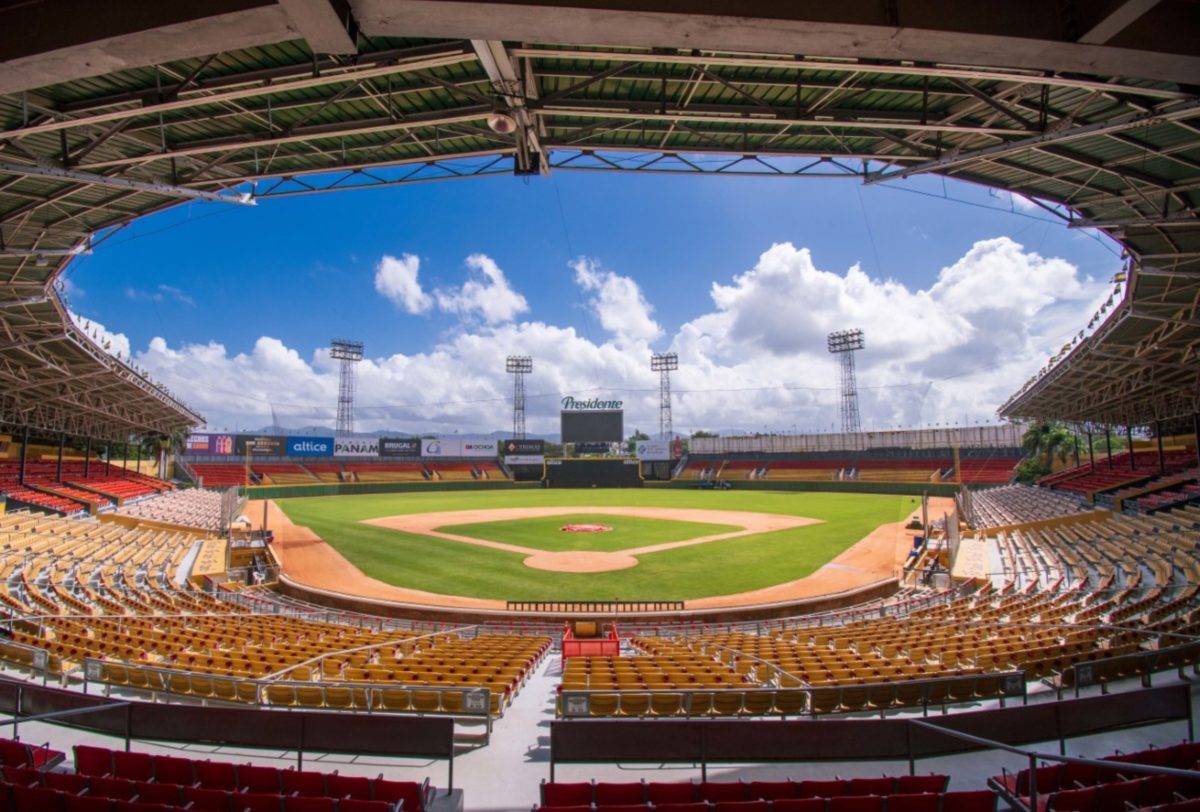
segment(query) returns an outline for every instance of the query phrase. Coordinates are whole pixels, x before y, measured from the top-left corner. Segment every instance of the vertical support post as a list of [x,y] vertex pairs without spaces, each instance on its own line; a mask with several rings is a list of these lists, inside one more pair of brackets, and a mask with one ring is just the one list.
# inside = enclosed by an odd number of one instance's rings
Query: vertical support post
[[128,463],[128,440],[123,444],[122,471],[121,476],[124,477],[127,471]]
[[448,759],[448,784],[447,795],[453,790],[454,784],[454,759],[453,746]]
[[65,435],[60,435],[57,453],[56,469],[55,478],[57,483],[61,484],[63,480],[62,477],[62,470],[65,441]]
[[1132,425],[1127,425],[1126,429],[1127,441],[1127,451],[1129,458],[1129,463],[1130,471],[1135,471],[1135,461],[1132,430]]
[[1158,465],[1160,474],[1165,473],[1165,459],[1162,432],[1162,425],[1161,421],[1155,421],[1155,430],[1157,442]]
[[107,477],[111,475],[111,445],[106,443],[105,448],[105,476]]
[[26,466],[29,438],[29,429],[27,425],[24,429],[22,444],[19,461],[19,474],[18,481],[20,485],[25,485]]
[[303,752],[305,745],[305,723],[306,717],[302,714],[299,721],[299,732],[297,748],[297,771],[303,771]]
[[142,452],[142,448],[140,439],[136,448],[136,454],[135,471],[140,475],[140,467]]
[[1200,413],[1193,413],[1193,424],[1194,438],[1196,441],[1197,465],[1200,466]]
[[1111,435],[1111,428],[1106,424],[1105,431],[1107,461],[1108,469],[1112,471],[1113,465],[1112,458]]
[[86,439],[85,446],[85,454],[83,474],[84,479],[88,478],[90,474],[91,443],[90,437]]
[[1029,759],[1029,808],[1034,810],[1038,809],[1037,800],[1037,764],[1035,755],[1030,754]]
[[125,722],[125,752],[131,752],[132,727],[132,717],[133,707],[132,702],[126,705]]
[[1075,467],[1077,468],[1081,465],[1080,452],[1080,446],[1078,434],[1073,434],[1074,440],[1074,457]]
[[1094,451],[1093,444],[1093,436],[1090,430],[1087,433],[1088,451],[1090,470],[1095,471]]

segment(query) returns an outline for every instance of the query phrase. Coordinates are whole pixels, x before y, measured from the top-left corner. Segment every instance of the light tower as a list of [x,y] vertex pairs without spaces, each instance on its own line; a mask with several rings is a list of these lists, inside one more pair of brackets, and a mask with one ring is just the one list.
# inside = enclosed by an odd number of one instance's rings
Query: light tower
[[335,339],[331,343],[331,358],[341,361],[339,393],[337,409],[336,430],[337,435],[353,434],[354,429],[354,416],[353,411],[355,388],[355,365],[363,359],[363,342]]
[[532,358],[528,356],[507,356],[506,361],[506,372],[513,375],[513,412],[512,435],[513,439],[524,439],[526,432],[525,426],[526,406],[525,376],[533,371]]
[[861,431],[861,425],[855,371],[854,352],[864,348],[864,337],[861,328],[830,333],[827,337],[828,352],[841,356],[841,390],[840,413],[843,433],[856,433]]
[[670,440],[673,433],[673,427],[670,382],[670,372],[678,369],[678,357],[676,353],[653,353],[651,359],[651,370],[660,373],[660,437],[665,440]]

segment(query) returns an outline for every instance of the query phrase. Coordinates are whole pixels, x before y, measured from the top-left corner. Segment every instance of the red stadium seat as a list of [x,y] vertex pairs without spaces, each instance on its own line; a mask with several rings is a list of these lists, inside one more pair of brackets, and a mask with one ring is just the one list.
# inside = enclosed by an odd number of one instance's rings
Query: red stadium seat
[[89,790],[90,782],[89,777],[75,773],[46,772],[44,776],[44,784],[49,788],[72,794],[81,794]]
[[767,801],[759,800],[745,801],[719,801],[714,804],[714,812],[768,812],[771,804]]
[[700,785],[699,789],[700,799],[711,802],[745,801],[747,797],[746,792],[746,786],[741,780],[731,782],[705,782]]
[[232,791],[238,789],[235,765],[223,762],[199,761],[193,764],[196,779],[201,787],[205,788]]
[[781,798],[772,801],[772,812],[826,812],[828,801],[823,798]]
[[747,797],[754,800],[796,799],[798,790],[798,785],[790,780],[769,782],[758,781],[750,782],[747,786]]
[[599,805],[610,805],[643,804],[645,800],[645,786],[642,782],[610,783],[600,782],[595,785],[594,791],[595,803]]
[[924,775],[900,776],[896,778],[896,785],[894,793],[899,794],[932,793],[945,793],[949,780],[947,775]]
[[896,794],[888,796],[886,803],[888,812],[938,812],[940,804],[940,799],[938,794],[931,792],[909,794]]
[[228,790],[186,786],[181,789],[181,794],[184,804],[191,810],[198,812],[232,812],[232,795]]
[[340,798],[351,798],[365,800],[373,800],[372,793],[371,778],[356,776],[344,776],[334,773],[326,777],[327,794],[331,797]]
[[598,812],[650,812],[651,806],[641,803],[635,804],[618,804],[602,805],[598,804],[593,808]]
[[317,772],[290,769],[279,771],[280,784],[284,794],[311,797],[320,797],[326,795],[325,774]]
[[73,748],[75,763],[75,771],[85,775],[100,776],[111,775],[113,771],[112,751],[104,748],[100,748],[84,745],[77,745]]
[[543,806],[559,806],[590,805],[593,801],[593,784],[589,782],[577,782],[573,783],[559,782],[544,782],[540,785],[541,793],[541,802]]
[[844,795],[847,782],[839,780],[807,780],[799,782],[798,788],[798,797],[805,798],[830,798]]
[[1066,790],[1060,790],[1050,795],[1047,800],[1047,809],[1062,812],[1095,812],[1097,805],[1097,789],[1093,787],[1085,787],[1080,789]]
[[846,795],[832,798],[829,803],[829,812],[883,812],[884,800],[882,796],[872,795]]
[[967,791],[947,792],[942,797],[941,812],[996,812],[997,795],[989,790],[978,790],[976,791]]
[[111,799],[99,796],[64,794],[62,799],[65,812],[110,812],[113,803]]
[[895,791],[896,779],[892,777],[880,777],[876,778],[853,778],[848,781],[845,794],[852,796],[882,795],[888,795]]
[[97,776],[90,779],[89,794],[116,800],[131,800],[135,794],[135,783],[123,778]]
[[282,806],[283,796],[276,793],[234,793],[234,808],[243,812],[282,812]]
[[276,768],[249,764],[237,765],[236,772],[238,787],[245,792],[256,793],[274,793],[278,794],[281,790],[279,772]]
[[646,786],[646,796],[648,801],[658,806],[664,804],[689,804],[697,800],[697,788],[695,784],[688,782],[669,783],[665,782],[649,782]]
[[192,785],[195,781],[194,762],[189,759],[171,756],[165,756],[158,755],[152,757],[154,768],[154,780],[163,783],[171,783],[181,785]]
[[[428,788],[428,782],[420,783],[413,781],[396,781],[380,778],[374,780],[371,790],[373,799],[383,801],[394,804],[399,801],[406,812],[424,812],[426,807],[425,798]],[[327,793],[332,796],[333,792]]]
[[706,802],[698,802],[672,803],[653,804],[655,812],[711,812],[711,806]]
[[338,812],[396,812],[396,806],[385,801],[377,800],[343,799],[338,802]]
[[64,812],[64,793],[58,791],[40,787],[27,787],[13,786],[12,791],[12,812]]
[[331,798],[324,798],[297,796],[284,796],[283,812],[335,812],[335,800]]
[[[45,775],[69,775],[75,777],[70,773],[47,773],[31,767],[13,766],[4,766],[1,771],[5,783],[25,786],[43,785]],[[60,787],[51,787],[57,789]]]
[[134,781],[151,781],[155,775],[153,758],[149,754],[135,751],[128,752],[122,751],[113,751],[113,774],[118,777]]
[[137,782],[135,786],[135,796],[138,801],[148,803],[158,803],[176,806],[182,804],[180,786],[173,784],[162,784],[150,782]]

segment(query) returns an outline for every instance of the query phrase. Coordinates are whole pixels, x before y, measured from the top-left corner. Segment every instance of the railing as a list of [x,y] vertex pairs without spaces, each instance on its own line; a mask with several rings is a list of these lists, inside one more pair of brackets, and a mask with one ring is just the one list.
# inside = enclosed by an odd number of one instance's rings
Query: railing
[[503,695],[483,686],[442,686],[342,681],[284,681],[244,678],[110,662],[89,658],[84,661],[84,693],[93,684],[103,685],[107,697],[113,687],[154,694],[168,694],[209,703],[258,706],[302,710],[327,709],[343,712],[384,713],[403,715],[442,715],[471,718],[484,722],[489,738],[494,718],[502,714]]
[[567,613],[580,614],[591,613],[604,615],[630,613],[663,612],[673,612],[684,611],[684,601],[572,601],[568,600],[552,601],[509,601],[506,605],[507,611],[539,613]]
[[1006,699],[1027,700],[1025,674],[1021,670],[904,681],[782,688],[765,685],[761,686],[669,688],[562,690],[555,714],[561,718],[633,716],[686,717],[780,716],[784,718],[875,711],[882,717],[890,710],[922,708],[923,715],[928,715],[929,709],[985,699],[998,699],[1003,707]]

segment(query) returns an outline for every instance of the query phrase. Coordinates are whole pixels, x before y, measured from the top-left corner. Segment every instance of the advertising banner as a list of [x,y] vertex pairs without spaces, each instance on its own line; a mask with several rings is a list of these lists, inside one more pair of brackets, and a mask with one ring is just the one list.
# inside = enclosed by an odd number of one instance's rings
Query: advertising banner
[[339,437],[334,439],[334,456],[343,457],[378,457],[380,453],[380,443],[379,438],[373,437]]
[[249,453],[254,456],[283,456],[285,448],[285,437],[266,435],[236,435],[234,446],[236,455],[243,456]]
[[671,452],[670,443],[665,440],[645,440],[639,441],[635,444],[635,454],[639,459],[649,461],[663,461],[671,459]]
[[421,440],[421,456],[436,458],[463,457],[486,458],[495,458],[497,454],[497,444],[495,440],[465,440],[454,436],[444,438],[429,438]]
[[511,466],[516,465],[542,465],[545,461],[544,455],[504,455],[504,463]]
[[194,434],[188,436],[185,442],[185,449],[186,453],[221,455],[228,455],[233,453],[234,447],[234,436],[227,434]]
[[502,452],[506,457],[510,455],[544,455],[545,451],[545,441],[541,439],[507,439],[501,441],[500,447]]
[[334,457],[334,437],[311,437],[289,436],[286,440],[286,448],[288,457]]
[[379,438],[379,456],[384,457],[416,457],[421,455],[421,440],[417,438]]

